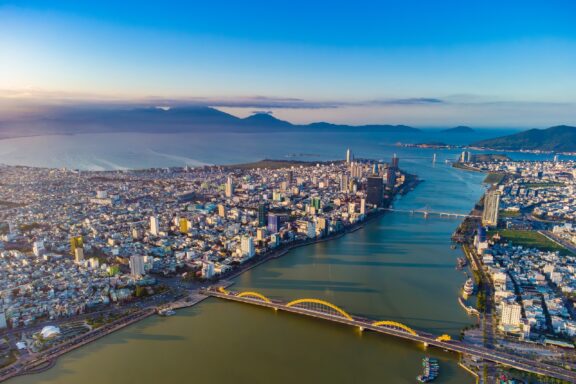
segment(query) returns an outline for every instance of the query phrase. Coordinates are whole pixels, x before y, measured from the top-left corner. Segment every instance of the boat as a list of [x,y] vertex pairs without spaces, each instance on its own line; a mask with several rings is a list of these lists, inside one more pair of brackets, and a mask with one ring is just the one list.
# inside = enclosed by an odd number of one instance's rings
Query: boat
[[437,359],[434,359],[426,357],[422,361],[423,369],[423,373],[417,376],[418,382],[422,383],[426,383],[434,381],[439,375],[439,364]]
[[463,298],[466,299],[472,295],[474,291],[474,283],[472,279],[470,278],[468,278],[463,287]]
[[457,264],[456,268],[457,270],[461,270],[467,265],[467,261],[466,259],[462,257],[458,257],[457,260]]
[[173,309],[169,308],[165,308],[158,311],[158,313],[160,316],[164,316],[166,317],[175,315],[176,313]]

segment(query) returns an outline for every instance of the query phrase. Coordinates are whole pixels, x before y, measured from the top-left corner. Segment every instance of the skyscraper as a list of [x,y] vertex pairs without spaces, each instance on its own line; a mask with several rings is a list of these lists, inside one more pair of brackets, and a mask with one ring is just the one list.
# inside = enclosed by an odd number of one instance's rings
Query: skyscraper
[[225,196],[229,198],[231,198],[233,195],[234,191],[234,187],[233,182],[231,177],[229,176],[227,179],[227,181],[225,187]]
[[352,155],[350,149],[348,148],[346,152],[346,163],[350,163],[352,159]]
[[267,226],[266,225],[266,218],[267,210],[268,208],[266,204],[260,204],[258,207],[258,226],[261,227]]
[[378,176],[370,176],[367,180],[367,192],[366,203],[370,204],[377,207],[381,207],[383,198],[383,179]]
[[484,201],[484,207],[482,217],[482,224],[485,226],[497,226],[498,220],[499,209],[500,195],[500,191],[494,190],[486,193]]

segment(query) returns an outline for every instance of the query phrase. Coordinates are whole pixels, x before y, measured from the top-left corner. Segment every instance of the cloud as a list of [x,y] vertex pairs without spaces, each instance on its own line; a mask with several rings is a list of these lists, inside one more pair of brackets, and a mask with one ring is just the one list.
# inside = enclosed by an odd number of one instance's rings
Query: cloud
[[443,100],[438,98],[404,98],[402,99],[391,99],[375,100],[368,102],[362,105],[417,105],[438,104],[443,104],[447,102]]

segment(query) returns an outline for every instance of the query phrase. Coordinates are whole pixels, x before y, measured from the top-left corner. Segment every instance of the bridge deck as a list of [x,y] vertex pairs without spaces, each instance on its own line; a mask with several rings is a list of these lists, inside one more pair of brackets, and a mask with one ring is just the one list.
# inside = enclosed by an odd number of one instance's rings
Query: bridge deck
[[313,311],[293,306],[287,306],[284,302],[274,301],[266,301],[248,297],[239,297],[233,293],[225,293],[207,289],[204,294],[211,296],[224,299],[293,313],[312,317],[361,328],[411,341],[418,342],[459,353],[467,354],[520,370],[576,383],[576,373],[563,368],[537,362],[518,356],[507,354],[500,351],[468,345],[459,341],[439,341],[433,336],[419,331],[416,335],[402,330],[374,325],[373,321],[354,317],[350,319],[344,317],[321,312]]

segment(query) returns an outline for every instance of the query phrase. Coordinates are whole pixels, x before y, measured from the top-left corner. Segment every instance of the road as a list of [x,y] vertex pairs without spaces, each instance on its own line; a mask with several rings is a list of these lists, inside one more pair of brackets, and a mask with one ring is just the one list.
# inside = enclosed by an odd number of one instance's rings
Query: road
[[422,343],[428,346],[434,346],[446,350],[470,355],[520,370],[576,383],[576,373],[560,367],[553,366],[488,348],[468,345],[459,341],[439,341],[433,336],[422,333],[415,335],[399,329],[372,325],[373,321],[358,318],[348,319],[348,318],[321,312],[313,311],[293,306],[289,307],[284,303],[276,301],[267,302],[262,300],[244,297],[239,297],[234,294],[227,294],[211,290],[203,292],[211,296],[233,301],[269,308],[330,321],[380,333]]

